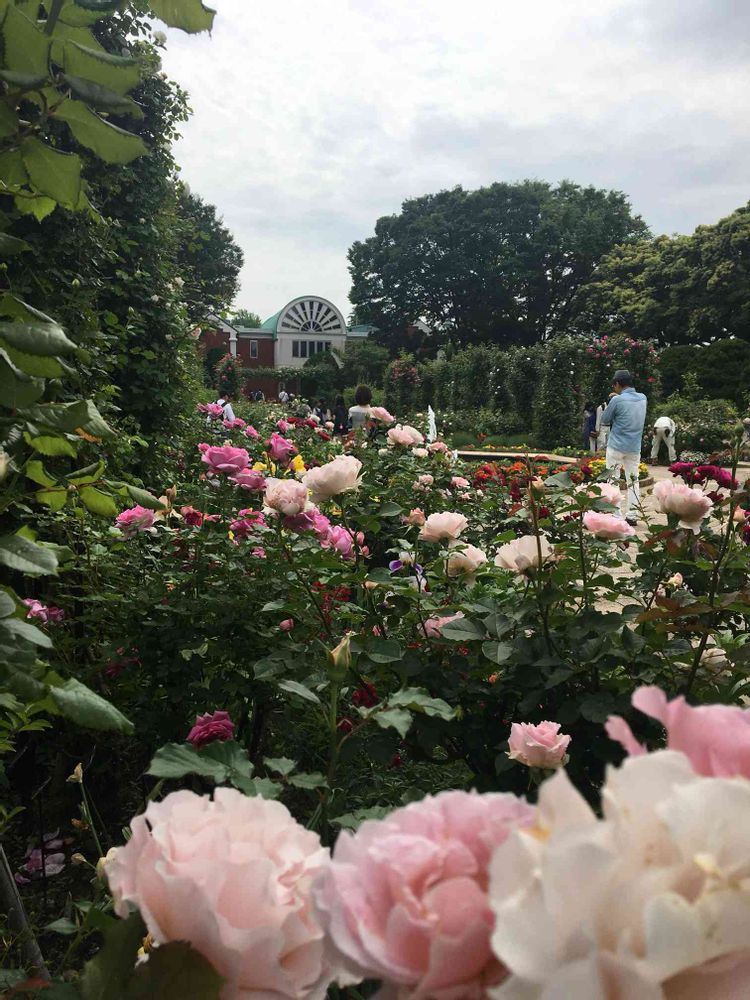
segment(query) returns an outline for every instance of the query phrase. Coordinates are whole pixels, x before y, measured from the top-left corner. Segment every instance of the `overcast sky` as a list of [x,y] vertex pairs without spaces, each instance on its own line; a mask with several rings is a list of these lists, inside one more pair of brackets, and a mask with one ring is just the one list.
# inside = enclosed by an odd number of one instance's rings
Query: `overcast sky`
[[193,113],[176,153],[192,190],[214,204],[246,254],[238,303],[266,317],[297,295],[315,293],[333,300],[347,316],[350,308],[346,251],[354,240],[369,237],[379,216],[397,212],[404,199],[460,184],[467,188],[531,177],[557,182],[562,179],[624,190],[654,232],[690,232],[697,224],[713,222],[750,199],[750,117],[747,113],[750,78],[750,5],[744,0],[343,0],[212,0],[218,11],[212,36],[188,36],[170,30],[164,69],[189,91]]

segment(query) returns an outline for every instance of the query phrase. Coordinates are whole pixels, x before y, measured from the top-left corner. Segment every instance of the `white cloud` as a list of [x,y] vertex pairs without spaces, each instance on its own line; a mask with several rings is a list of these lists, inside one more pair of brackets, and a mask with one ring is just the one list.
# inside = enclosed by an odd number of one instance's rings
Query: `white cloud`
[[252,4],[244,0],[218,0],[214,36],[189,37],[171,30],[163,68],[189,91],[194,114],[176,151],[185,178],[199,195],[216,204],[246,254],[239,304],[269,316],[298,293],[321,293],[348,311],[347,249],[354,240],[370,236],[378,216],[397,211],[403,199],[460,184],[468,187],[531,176],[557,181],[563,178],[625,190],[654,231],[689,231],[700,222],[711,222],[746,201],[750,125],[744,111],[750,75],[747,33],[738,22],[735,0],[576,0],[528,0],[520,5],[487,0],[318,0],[283,0],[275,4]]

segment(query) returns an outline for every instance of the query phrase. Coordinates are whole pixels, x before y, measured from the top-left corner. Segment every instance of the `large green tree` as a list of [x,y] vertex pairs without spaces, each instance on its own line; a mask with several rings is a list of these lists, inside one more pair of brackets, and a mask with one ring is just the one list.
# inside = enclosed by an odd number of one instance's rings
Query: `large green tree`
[[666,344],[696,344],[732,336],[750,341],[750,206],[744,206],[713,225],[699,226],[692,235],[660,238],[617,247],[603,259],[594,279],[582,295],[585,320],[600,331],[608,326],[617,329],[626,328],[640,337],[656,338]]
[[229,308],[239,288],[239,273],[243,264],[243,252],[217,214],[215,207],[190,191],[183,183],[178,187],[177,210],[179,233],[176,260],[184,282],[182,290],[191,321],[197,323],[205,319],[208,313],[221,313]]
[[350,296],[360,322],[371,322],[381,330],[380,338],[391,347],[402,346],[405,327],[417,318],[460,343],[488,341],[499,343],[531,344],[570,330],[576,323],[580,291],[589,280],[600,258],[615,246],[648,237],[648,229],[640,217],[633,214],[625,194],[565,182],[556,185],[528,180],[516,184],[498,183],[470,192],[460,187],[405,201],[399,214],[378,219],[373,237],[354,243],[348,254],[353,285]]
[[231,320],[233,325],[247,327],[255,329],[261,326],[262,321],[259,315],[247,309],[238,309],[232,315]]

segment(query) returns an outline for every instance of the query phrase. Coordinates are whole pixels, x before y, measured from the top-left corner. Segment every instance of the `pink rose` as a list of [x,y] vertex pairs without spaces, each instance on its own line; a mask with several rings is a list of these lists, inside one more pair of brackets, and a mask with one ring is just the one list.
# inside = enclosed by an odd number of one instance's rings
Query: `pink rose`
[[624,540],[637,534],[635,528],[622,518],[615,515],[593,511],[587,511],[582,518],[585,528],[598,538],[608,540]]
[[470,482],[463,477],[457,476],[453,476],[451,479],[451,487],[458,489],[468,489],[470,486]]
[[256,558],[262,559],[266,559],[267,557],[265,549],[263,547],[257,546],[251,551],[251,555]]
[[430,998],[434,1000],[468,1000],[488,996],[488,988],[503,979],[505,971],[492,954],[489,941],[494,922],[487,896],[488,868],[492,855],[513,829],[533,823],[535,809],[511,794],[447,791],[398,809],[382,820],[366,820],[354,834],[344,830],[338,836],[330,866],[324,869],[313,890],[316,909],[326,931],[333,964],[342,965],[357,978],[383,979],[387,996]]
[[120,513],[116,519],[116,523],[120,530],[124,538],[130,539],[140,532],[144,531],[153,527],[155,520],[155,515],[154,511],[136,504],[135,506]]
[[436,440],[428,444],[427,448],[430,453],[447,453],[449,449],[446,443],[440,440]]
[[465,576],[467,583],[471,582],[478,569],[487,562],[487,556],[485,552],[473,545],[467,545],[453,539],[449,544],[451,551],[446,561],[446,572],[449,577]]
[[296,532],[314,531],[321,544],[327,541],[331,528],[331,522],[321,511],[314,507],[310,508],[292,517],[285,518],[284,527]]
[[404,518],[405,523],[414,526],[420,526],[424,525],[426,520],[424,512],[419,508],[415,508],[410,511],[408,516]]
[[198,451],[203,455],[211,446],[204,442],[198,444],[197,447]]
[[455,540],[468,525],[468,520],[464,515],[456,512],[443,512],[431,514],[424,523],[420,531],[419,536],[422,540],[430,542],[438,542],[448,540]]
[[132,837],[105,865],[117,915],[127,917],[130,903],[137,907],[156,945],[187,940],[225,979],[221,997],[228,999],[271,997],[322,999],[336,972],[324,963],[323,933],[312,907],[311,884],[328,864],[328,851],[321,847],[318,835],[301,827],[281,803],[219,787],[210,798],[185,790],[171,793],[159,802],[149,802],[145,812],[131,820]]
[[532,569],[537,570],[540,566],[540,551],[542,566],[553,557],[554,551],[546,536],[541,534],[538,545],[536,535],[529,535],[515,539],[499,548],[494,560],[495,564],[504,569],[511,570],[519,574],[525,574]]
[[289,632],[294,628],[295,623],[293,619],[289,618],[284,620],[279,623],[279,627],[282,631]]
[[321,545],[325,548],[331,548],[336,550],[345,560],[355,559],[355,544],[364,555],[368,554],[367,548],[363,546],[364,540],[364,535],[361,531],[354,534],[342,526],[336,525],[331,527],[326,538],[321,540]]
[[197,716],[195,724],[189,733],[187,739],[197,750],[208,744],[217,741],[225,741],[234,739],[234,724],[226,711],[215,711],[214,713]]
[[231,430],[235,429],[240,430],[245,427],[245,421],[239,418],[236,418],[232,420],[224,420],[223,425],[226,429]]
[[242,489],[259,492],[265,489],[266,481],[263,471],[247,468],[230,477],[233,482]]
[[710,512],[714,503],[697,487],[691,487],[685,484],[669,480],[664,480],[654,484],[653,495],[658,501],[662,512],[674,514],[679,517],[679,525],[692,531],[697,534],[700,530],[702,521]]
[[529,723],[513,723],[511,727],[508,757],[530,767],[545,769],[555,769],[567,762],[567,749],[571,741],[571,737],[560,732],[560,724],[548,721],[544,721],[536,725]]
[[403,425],[399,424],[387,431],[387,436],[389,444],[407,447],[416,445],[420,445],[424,443],[424,437],[419,431],[409,425]]
[[[741,707],[717,704],[713,705],[690,706],[682,695],[668,702],[664,692],[655,685],[637,688],[631,699],[634,707],[662,723],[667,732],[667,749],[678,751],[688,757],[695,772],[705,776],[750,778],[750,711]],[[610,716],[605,727],[610,738],[620,742],[629,755],[645,754],[647,749],[638,743],[628,725],[620,716]]]
[[411,450],[413,455],[418,458],[425,458],[428,456],[428,452],[426,448],[420,447],[415,447]]
[[231,521],[229,527],[235,538],[245,539],[253,535],[256,531],[259,524],[263,526],[264,520],[261,515],[259,520],[257,517],[243,517],[240,512],[237,518]]
[[266,450],[273,461],[285,464],[289,462],[293,456],[297,453],[297,449],[291,441],[274,432],[266,443]]
[[46,606],[36,599],[24,599],[23,604],[27,606],[28,610],[26,616],[29,619],[35,619],[46,625],[59,622],[63,620],[65,616],[65,611],[58,607],[50,606]]
[[267,507],[287,516],[291,516],[301,513],[308,504],[308,494],[307,487],[302,483],[295,480],[268,478],[266,486],[264,500]]
[[281,433],[288,433],[294,429],[294,424],[293,424],[282,418],[277,421],[276,426]]
[[210,474],[217,474],[222,473],[229,476],[233,476],[247,468],[251,459],[247,450],[226,445],[220,447],[216,446],[207,448],[202,454],[202,461],[207,464]]
[[371,417],[384,423],[393,423],[395,419],[384,407],[376,406],[370,408],[370,417]]
[[576,492],[594,500],[602,500],[615,506],[619,507],[621,500],[621,492],[618,486],[612,483],[602,482],[586,483],[580,485],[576,488]]
[[318,503],[341,493],[356,490],[360,487],[362,463],[352,456],[346,456],[342,455],[323,465],[309,470],[305,475],[302,481],[310,491],[313,502]]
[[213,403],[207,404],[198,404],[196,408],[198,412],[203,413],[214,419],[222,417],[223,413],[223,408],[220,404]]
[[452,615],[444,616],[432,616],[424,621],[424,629],[425,635],[429,638],[440,638],[442,634],[442,628],[450,622],[465,617],[463,613],[460,611]]
[[256,429],[251,425],[247,425],[244,430],[244,435],[254,440],[260,439],[260,435]]

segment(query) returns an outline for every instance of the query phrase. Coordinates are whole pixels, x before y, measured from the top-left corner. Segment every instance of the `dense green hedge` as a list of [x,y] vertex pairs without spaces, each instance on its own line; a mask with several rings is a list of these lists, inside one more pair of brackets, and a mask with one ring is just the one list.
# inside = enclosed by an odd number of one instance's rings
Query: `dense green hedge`
[[409,355],[401,355],[385,372],[385,403],[396,414],[427,408],[430,403],[437,412],[466,413],[489,409],[495,413],[498,433],[532,435],[544,447],[579,444],[583,407],[586,401],[603,402],[610,392],[613,372],[619,367],[627,367],[633,372],[638,386],[655,404],[660,396],[659,359],[654,344],[619,334],[593,341],[576,338],[559,338],[533,347],[505,349],[492,345],[475,345],[460,351],[447,360],[419,362]]

